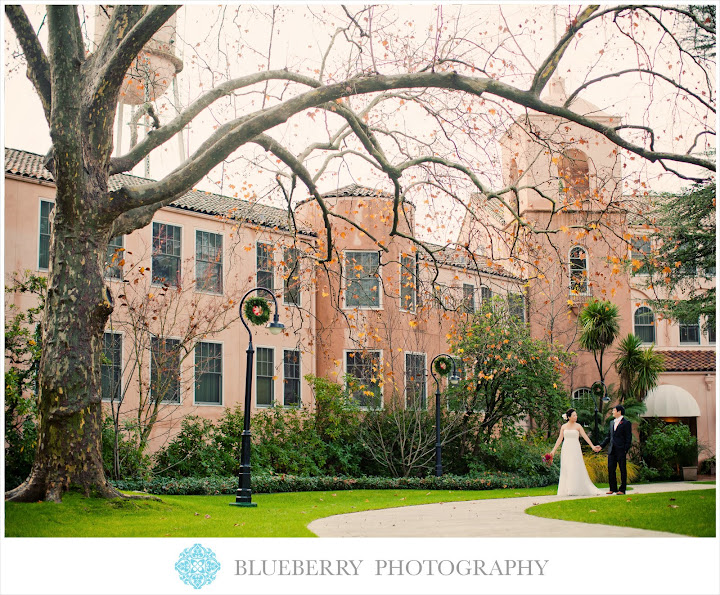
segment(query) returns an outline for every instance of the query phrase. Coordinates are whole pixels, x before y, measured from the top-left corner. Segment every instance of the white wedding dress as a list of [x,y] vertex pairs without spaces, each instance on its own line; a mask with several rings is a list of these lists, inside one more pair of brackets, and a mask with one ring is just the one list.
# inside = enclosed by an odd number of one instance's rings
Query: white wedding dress
[[579,438],[579,431],[565,429],[561,452],[561,469],[557,496],[577,496],[602,495],[591,481],[584,463]]

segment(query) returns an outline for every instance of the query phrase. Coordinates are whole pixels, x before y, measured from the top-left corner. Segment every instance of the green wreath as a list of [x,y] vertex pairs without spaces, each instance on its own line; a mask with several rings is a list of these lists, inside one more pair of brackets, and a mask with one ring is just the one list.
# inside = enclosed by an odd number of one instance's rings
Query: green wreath
[[447,357],[441,357],[436,359],[433,365],[433,367],[436,373],[441,376],[446,376],[451,373],[452,365],[452,361]]
[[268,302],[264,297],[255,296],[246,300],[243,309],[245,317],[254,325],[260,326],[268,322],[270,315],[270,308]]

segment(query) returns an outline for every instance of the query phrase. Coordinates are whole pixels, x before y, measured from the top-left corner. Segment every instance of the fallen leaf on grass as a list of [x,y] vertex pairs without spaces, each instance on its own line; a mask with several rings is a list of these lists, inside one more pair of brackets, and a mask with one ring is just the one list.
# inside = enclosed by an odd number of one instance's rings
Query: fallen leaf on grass
[[668,500],[673,501],[677,500],[675,499],[677,498],[671,498]]
[[596,510],[589,510],[590,513],[595,513],[598,511]]
[[669,507],[674,509],[679,507],[677,506],[679,505],[669,505]]
[[211,518],[211,515],[207,514],[205,516],[206,520],[207,519]]
[[199,516],[200,513],[195,512],[194,515],[195,516]]

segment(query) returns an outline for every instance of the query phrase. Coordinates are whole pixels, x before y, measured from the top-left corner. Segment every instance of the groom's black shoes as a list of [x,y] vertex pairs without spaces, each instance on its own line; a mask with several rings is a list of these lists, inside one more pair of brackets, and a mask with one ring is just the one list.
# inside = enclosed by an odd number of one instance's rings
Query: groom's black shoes
[[616,493],[612,491],[608,491],[608,492],[605,493],[609,495],[615,494]]
[[619,491],[615,494],[618,495],[625,495],[625,492],[621,491]]

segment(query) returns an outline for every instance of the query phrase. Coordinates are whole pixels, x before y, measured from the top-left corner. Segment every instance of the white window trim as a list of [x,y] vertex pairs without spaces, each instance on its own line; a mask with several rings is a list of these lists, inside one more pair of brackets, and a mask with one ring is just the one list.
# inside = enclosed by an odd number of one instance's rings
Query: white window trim
[[[303,359],[301,350],[292,348],[282,347],[283,357],[282,365],[283,369],[283,382],[281,386],[283,387],[282,396],[283,396],[282,405],[283,408],[293,408],[302,409],[303,402],[302,399],[302,384],[303,378],[302,369]],[[285,375],[285,351],[294,351],[298,353],[299,357],[299,361],[298,365],[300,370],[299,383],[299,388],[300,390],[298,395],[299,405],[287,405],[284,401],[284,387],[286,378]]]
[[[587,296],[591,296],[590,285],[589,249],[585,246],[578,244],[573,244],[568,251],[567,269],[568,277],[568,290],[570,295]],[[573,292],[572,273],[572,264],[571,253],[576,247],[584,251],[585,273],[585,285],[586,287],[584,292]]]
[[642,235],[633,234],[630,240],[629,253],[630,267],[630,277],[648,277],[651,275],[647,272],[639,272],[642,268],[637,271],[633,270],[632,259],[633,261],[633,253],[635,249],[633,243],[632,245],[633,240],[638,239],[643,242],[647,241],[650,247],[650,250],[652,250],[652,240],[643,240]]
[[462,291],[462,302],[461,302],[463,309],[466,306],[465,287],[468,286],[472,287],[472,312],[468,312],[465,310],[463,310],[463,313],[472,314],[476,314],[481,307],[482,300],[481,295],[478,301],[478,287],[473,283],[466,282],[462,282],[461,293]]
[[160,220],[152,220],[149,226],[151,238],[150,239],[150,272],[151,286],[162,287],[164,284],[154,281],[153,260],[153,224],[157,223],[161,225],[165,225],[177,227],[181,229],[180,240],[180,247],[181,249],[179,259],[180,268],[179,268],[181,284],[182,285],[184,279],[183,262],[183,244],[185,240],[185,231],[183,223],[177,223]]
[[[220,232],[212,230],[200,228],[194,228],[193,258],[194,266],[195,292],[197,293],[209,295],[224,295],[226,287],[226,269],[225,265],[226,259],[225,249],[226,245],[224,234]],[[198,275],[197,266],[198,262],[197,257],[197,233],[199,232],[217,235],[221,237],[222,245],[222,261],[221,266],[222,292],[218,292],[204,289],[198,289],[198,283],[197,285]]]
[[[377,352],[381,355],[379,359],[380,373],[382,370],[384,359],[384,349],[375,349],[370,348],[366,349],[343,349],[343,366],[344,376],[348,376],[347,365],[348,353],[360,352],[364,351],[371,352]],[[379,385],[380,389],[380,407],[377,409],[384,409],[384,382]],[[371,408],[357,404],[358,408],[361,410],[369,410]],[[346,383],[344,388],[347,388]]]
[[[153,334],[151,335],[150,350],[150,356],[148,360],[149,373],[148,377],[150,380],[148,388],[150,400],[152,397],[152,338],[167,340],[167,339],[174,340],[178,340],[181,344],[182,340],[180,337],[168,336],[161,336]],[[179,406],[183,404],[183,368],[182,361],[179,361],[179,368],[178,387],[179,397],[178,402],[165,401],[161,401],[160,406]]]
[[[275,382],[275,377],[277,377],[277,359],[275,356],[278,348],[276,346],[268,345],[255,345],[253,377],[253,402],[256,409],[268,409],[274,407],[277,403],[277,382]],[[269,349],[273,351],[273,377],[272,395],[271,393],[272,400],[271,404],[259,404],[257,398],[258,378],[257,369],[259,360],[258,357],[258,348]]]
[[[258,278],[258,273],[260,269],[258,269],[258,248],[259,244],[263,244],[269,246],[271,254],[271,257],[274,263],[275,251],[275,246],[271,241],[255,240],[255,259],[254,266],[255,270],[254,275],[255,285],[259,287]],[[273,293],[277,291],[275,271],[274,265],[270,270],[272,277],[272,289]]]
[[[106,328],[103,332],[104,333],[119,335],[121,336],[121,361],[120,374],[121,394],[119,403],[123,401],[122,394],[122,388],[124,385],[124,373],[125,369],[124,365],[125,359],[125,331],[118,331],[110,330]],[[101,398],[101,402],[110,404],[116,402],[110,399]]]
[[[383,266],[380,262],[380,256],[378,251],[374,250],[349,250],[343,250],[342,257],[341,269],[343,273],[341,281],[343,297],[343,304],[342,309],[349,310],[356,310],[360,311],[365,310],[370,311],[383,309],[383,285],[382,272]],[[347,291],[346,254],[350,252],[378,253],[378,305],[374,306],[359,306],[347,305]]]
[[43,197],[39,197],[37,220],[37,239],[35,243],[36,251],[35,266],[37,271],[44,272],[48,272],[50,268],[41,268],[39,265],[40,247],[39,243],[40,239],[40,231],[42,212],[42,202],[47,202],[52,204],[53,206],[50,219],[50,224],[52,227],[52,218],[54,215],[56,205],[56,201],[53,199]]
[[[703,344],[702,338],[703,336],[702,325],[699,319],[696,323],[692,325],[682,324],[679,320],[677,324],[678,334],[678,345],[685,346],[699,346]],[[682,341],[681,336],[681,326],[697,326],[698,330],[698,341],[694,342]]]
[[[193,349],[193,405],[196,406],[223,407],[225,399],[225,371],[224,362],[225,356],[224,341],[212,341],[204,340],[196,342],[195,346]],[[196,355],[195,350],[200,343],[206,343],[219,344],[221,348],[221,398],[220,403],[196,402],[197,374],[195,360]]]
[[584,394],[592,396],[592,393],[590,387],[580,387],[572,391],[571,400],[572,401],[580,400],[582,398],[579,396],[575,396],[581,391],[587,391]]
[[[120,277],[111,277],[107,275],[107,268],[109,267],[104,267],[103,273],[103,277],[106,281],[115,282],[120,282],[124,281],[125,277],[124,265],[118,264],[114,266],[119,266],[121,270],[122,276]],[[120,260],[124,260],[124,254],[126,250],[125,243],[125,239],[128,237],[127,234],[120,234],[120,236],[113,236],[122,238],[122,245],[120,246],[122,253]],[[114,238],[110,238],[111,241]]]
[[283,278],[282,297],[282,303],[286,306],[300,308],[302,307],[303,297],[300,261],[300,250],[293,246],[282,246],[283,254],[283,262],[285,262],[284,268],[287,273],[287,263],[285,260],[285,249],[295,249],[297,253],[298,285],[298,304],[286,301],[286,297],[287,293],[286,288],[286,282],[290,280],[289,276],[287,280]]
[[[417,265],[418,263],[416,255],[412,256],[413,264],[414,269],[413,273],[415,277],[414,297],[412,309],[403,307],[402,291],[404,279],[403,278],[403,274],[402,253],[401,255],[399,265],[399,281],[400,285],[399,298],[399,310],[402,312],[416,313],[417,311],[418,294],[419,284],[419,273]],[[380,278],[382,277],[382,273],[380,273]]]
[[[657,345],[657,317],[655,311],[649,306],[642,304],[635,309],[632,314],[632,326],[633,332],[636,336],[640,337],[635,331],[637,326],[635,317],[638,310],[642,308],[646,308],[650,310],[653,315],[653,321],[652,325],[654,329],[654,340],[651,342],[647,342],[643,341],[642,345]],[[648,326],[646,325],[640,325],[643,326]]]
[[[428,361],[427,354],[423,352],[405,351],[405,356],[410,355],[421,355],[424,359],[424,368],[425,372],[423,381],[425,388],[425,407],[417,410],[428,410],[429,406],[428,376]],[[404,374],[403,379],[405,387],[404,390],[404,401],[405,409],[408,409],[407,379],[407,357],[404,357]]]

